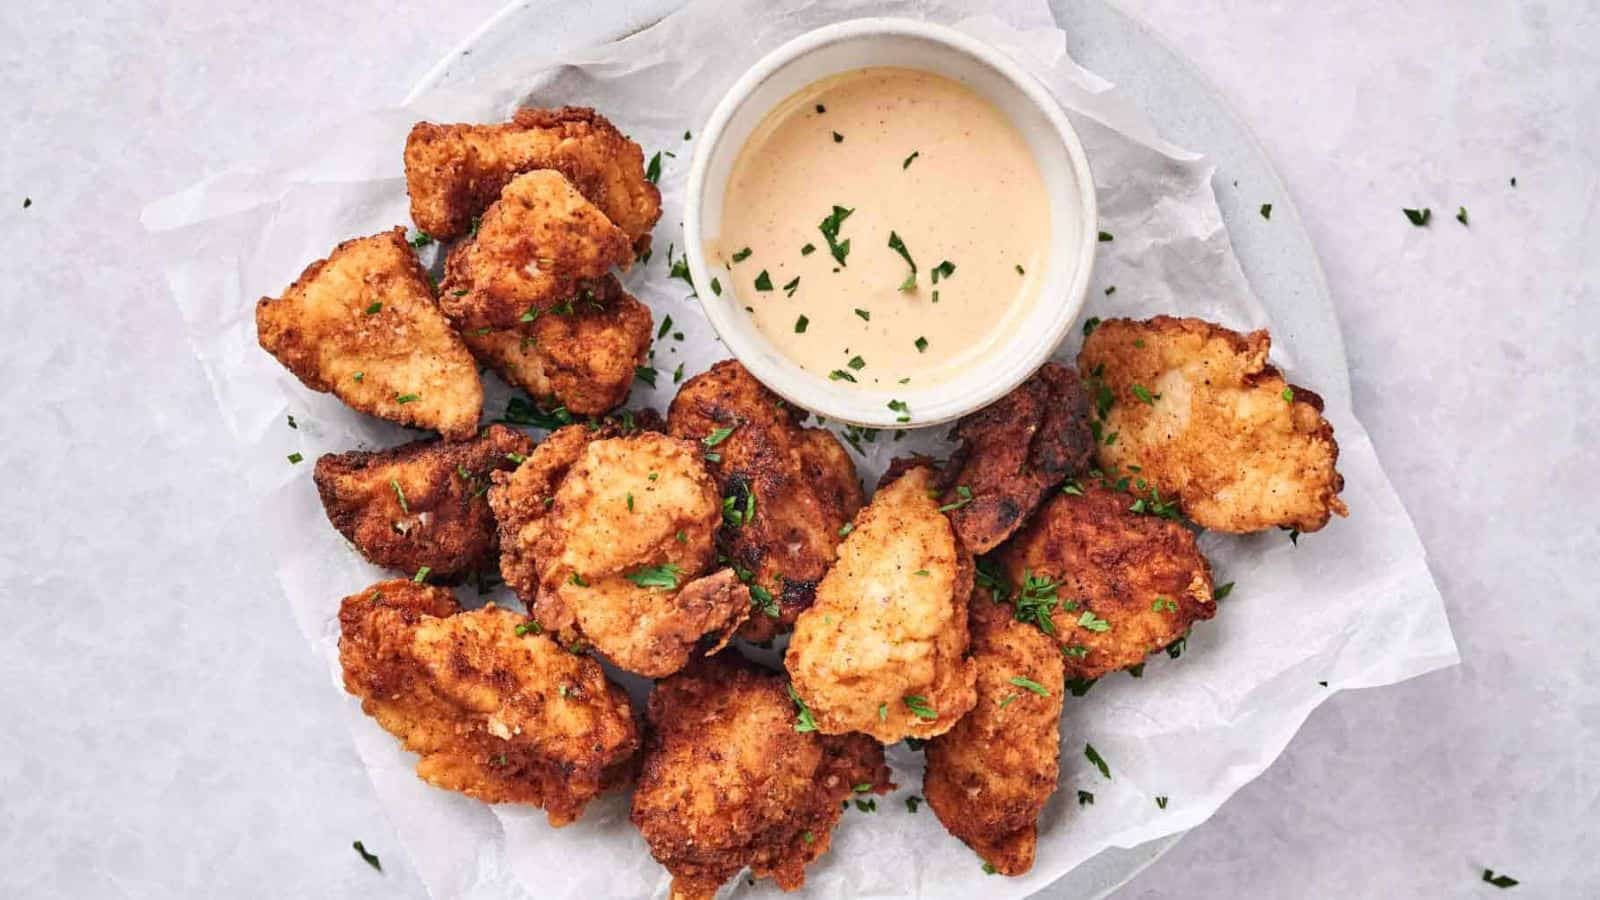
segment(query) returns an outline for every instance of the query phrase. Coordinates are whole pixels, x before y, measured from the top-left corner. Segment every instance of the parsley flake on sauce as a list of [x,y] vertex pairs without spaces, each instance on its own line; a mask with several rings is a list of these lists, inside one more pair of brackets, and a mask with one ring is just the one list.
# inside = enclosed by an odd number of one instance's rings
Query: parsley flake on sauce
[[1095,749],[1091,744],[1086,743],[1085,748],[1085,756],[1100,772],[1105,778],[1109,779],[1112,777],[1107,763]]
[[902,239],[892,230],[888,242],[888,246],[899,254],[910,267],[910,271],[900,285],[899,290],[905,293],[916,289],[916,277],[918,269]]
[[809,324],[809,318],[802,314],[797,317],[794,327],[795,334],[802,334],[806,332]]
[[902,170],[909,168],[910,164],[920,155],[920,151],[914,151],[904,159],[902,166]]
[[748,258],[754,252],[747,246],[732,254],[731,259],[731,263],[738,263],[743,261]]
[[382,872],[381,862],[378,856],[368,851],[364,846],[362,841],[356,840],[352,845],[355,850],[367,864],[377,871]]
[[1259,211],[1263,219],[1270,220],[1272,209],[1273,207],[1271,203],[1265,203],[1260,206]]
[[855,316],[856,315],[864,321],[870,321],[871,317],[870,311],[859,308],[854,309]]
[[834,205],[830,214],[819,223],[819,230],[824,237],[832,256],[841,266],[845,266],[850,247],[849,239],[838,241],[839,232],[843,222],[853,213],[853,209]]
[[1404,208],[1402,211],[1413,226],[1418,227],[1424,227],[1428,225],[1431,218],[1431,208],[1415,209]]
[[800,276],[797,275],[790,281],[781,286],[787,297],[792,297],[798,288],[800,281]]

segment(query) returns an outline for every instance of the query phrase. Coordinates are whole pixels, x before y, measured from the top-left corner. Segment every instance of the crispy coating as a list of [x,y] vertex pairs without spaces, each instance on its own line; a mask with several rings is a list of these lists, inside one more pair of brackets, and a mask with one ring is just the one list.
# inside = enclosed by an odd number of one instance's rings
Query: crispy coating
[[947,732],[975,703],[975,665],[965,657],[968,646],[967,607],[973,584],[973,560],[932,497],[933,471],[916,466],[879,491],[854,520],[854,528],[839,547],[838,560],[819,584],[814,604],[799,615],[785,660],[796,690],[813,714],[819,731],[828,734],[862,731],[887,744],[909,737],[926,738]]
[[312,475],[330,522],[373,564],[410,573],[427,566],[434,581],[450,581],[495,561],[496,527],[486,496],[492,471],[515,469],[514,459],[532,453],[535,443],[519,431],[493,424],[472,441],[452,443],[423,440],[376,452],[358,451],[321,456]]
[[642,772],[633,797],[632,819],[650,846],[652,854],[673,876],[673,900],[710,900],[721,884],[748,866],[756,877],[771,878],[786,892],[803,886],[805,866],[826,852],[847,798],[893,789],[881,746],[864,735],[827,736],[795,730],[795,711],[783,678],[746,664],[731,652],[696,664],[656,685],[648,705],[649,730]]
[[568,652],[546,636],[526,631],[526,618],[494,605],[463,613],[448,589],[397,579],[379,583],[343,599],[340,610],[340,658],[346,690],[361,699],[363,710],[420,757],[416,772],[425,782],[491,803],[522,803],[544,808],[552,826],[562,826],[576,819],[593,796],[625,779],[640,741],[624,691],[607,681],[595,659]]
[[825,429],[801,427],[800,413],[764,387],[737,360],[725,360],[683,383],[668,412],[669,434],[700,444],[726,433],[710,450],[717,458],[708,461],[724,497],[733,497],[733,509],[742,513],[753,493],[752,519],[725,523],[720,536],[722,553],[733,563],[753,573],[752,583],[771,595],[769,601],[756,591],[758,608],[740,632],[747,640],[764,641],[791,627],[798,613],[812,603],[817,585],[834,560],[842,528],[861,507],[865,499],[853,463],[836,437]]
[[1053,486],[1088,469],[1095,453],[1086,392],[1073,369],[1054,363],[1047,363],[1027,381],[995,403],[958,421],[951,437],[962,443],[942,473],[943,504],[957,507],[949,512],[962,542],[975,554],[987,553],[1020,528]]
[[1030,618],[1029,609],[1047,609],[1051,632],[1062,649],[1068,678],[1090,679],[1140,663],[1147,655],[1186,635],[1194,621],[1212,618],[1216,611],[1209,563],[1197,548],[1193,534],[1177,521],[1132,511],[1133,495],[1098,482],[1084,485],[1081,496],[1058,492],[1001,552],[1001,562],[1020,616]]
[[613,275],[593,283],[592,302],[575,303],[570,314],[546,313],[514,329],[502,331],[463,330],[462,336],[472,353],[506,380],[548,406],[563,406],[576,415],[600,415],[626,402],[637,368],[646,362],[653,326],[650,309],[625,291]]
[[312,263],[280,298],[262,298],[255,309],[259,343],[311,390],[333,393],[353,409],[409,426],[438,431],[450,440],[463,440],[475,435],[483,404],[482,386],[470,354],[437,306],[427,276],[406,241],[404,229],[341,242],[326,259]]
[[1311,391],[1288,384],[1267,361],[1271,338],[1264,329],[1245,335],[1199,320],[1161,316],[1144,321],[1108,319],[1088,336],[1080,353],[1079,366],[1097,393],[1103,440],[1098,450],[1101,467],[1120,474],[1136,470],[1163,495],[1176,495],[1186,516],[1204,528],[1241,534],[1277,526],[1311,533],[1325,526],[1331,513],[1349,514],[1339,495],[1344,483],[1336,468],[1338,449],[1331,426],[1321,415],[1323,400]]
[[488,208],[475,235],[457,244],[448,255],[439,297],[440,307],[461,329],[512,329],[534,316],[566,310],[582,303],[598,304],[591,283],[607,276],[614,267],[631,265],[633,255],[626,236],[557,171],[537,170],[516,176]]
[[481,214],[516,174],[536,169],[558,170],[627,235],[629,241],[641,250],[648,246],[648,235],[661,213],[659,189],[645,178],[644,155],[639,145],[622,135],[607,119],[588,108],[564,107],[553,109],[520,108],[508,124],[482,125],[417,123],[409,133],[404,153],[405,171],[413,221],[418,228],[444,240],[467,234],[473,218]]
[[977,704],[948,732],[927,743],[924,797],[947,830],[970,846],[1001,874],[1013,876],[1028,872],[1034,861],[1039,813],[1057,787],[1061,716],[1064,692],[1064,666],[1058,644],[1033,624],[1016,621],[1009,605],[995,602],[987,589],[974,591],[970,613],[973,660],[977,669]]
[[576,425],[554,432],[514,474],[497,474],[489,499],[499,521],[503,576],[529,607],[542,626],[566,640],[588,642],[626,671],[659,678],[681,669],[703,637],[712,644],[710,653],[724,645],[750,613],[749,591],[729,569],[707,575],[716,560],[715,533],[721,519],[721,500],[695,445],[653,432],[614,438]]

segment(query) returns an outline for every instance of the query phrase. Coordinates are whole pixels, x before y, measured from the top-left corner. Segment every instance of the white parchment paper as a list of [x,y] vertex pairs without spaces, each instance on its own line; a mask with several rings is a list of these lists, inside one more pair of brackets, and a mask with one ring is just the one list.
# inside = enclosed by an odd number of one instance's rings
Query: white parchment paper
[[[725,88],[757,57],[804,30],[861,15],[908,15],[953,25],[999,46],[1042,79],[1068,110],[1085,143],[1095,175],[1103,229],[1116,237],[1101,246],[1086,316],[1189,314],[1241,328],[1271,326],[1238,267],[1211,190],[1212,168],[1203,158],[1168,145],[1113,87],[1072,63],[1046,4],[1037,0],[920,0],[878,3],[702,1],[625,40],[547,60],[535,55],[510,60],[468,93],[430,93],[404,108],[373,111],[262,164],[233,169],[150,206],[143,217],[163,252],[168,281],[238,447],[240,478],[261,506],[260,538],[272,548],[281,589],[339,691],[336,610],[340,598],[381,577],[327,523],[310,480],[310,463],[321,453],[393,445],[415,434],[352,412],[329,395],[310,393],[256,345],[252,304],[282,288],[339,240],[408,222],[400,149],[414,121],[499,121],[520,103],[594,105],[652,153],[663,150],[664,215],[655,232],[655,256],[627,277],[628,288],[686,336],[655,345],[656,389],[636,383],[631,404],[666,409],[678,364],[691,376],[726,355],[683,282],[667,278],[666,248],[681,244],[681,201],[694,134]],[[1104,848],[1132,846],[1195,826],[1273,761],[1314,707],[1335,690],[1387,684],[1456,662],[1455,647],[1418,540],[1361,427],[1347,408],[1331,407],[1352,516],[1292,545],[1284,534],[1201,537],[1220,582],[1238,583],[1213,621],[1197,626],[1180,659],[1157,653],[1138,679],[1119,672],[1067,702],[1063,725],[1061,788],[1043,813],[1036,866],[1021,879],[985,876],[976,857],[943,831],[928,809],[909,813],[903,798],[920,792],[921,756],[898,745],[889,752],[900,788],[872,813],[846,812],[830,852],[807,871],[809,897],[1024,897]],[[425,785],[413,775],[414,761],[350,701],[351,733],[418,871],[437,898],[665,897],[667,878],[627,820],[626,794],[604,797],[570,828],[550,829],[539,810],[490,806]],[[946,451],[939,429],[863,444],[861,475],[871,485],[893,454]],[[1293,347],[1278,343],[1273,355],[1292,379],[1315,390],[1317,374],[1296,371]],[[726,889],[728,896],[778,896],[774,888],[740,879]],[[490,377],[486,415],[497,416],[510,392]],[[234,602],[257,602],[272,591],[243,584]],[[1111,767],[1108,779],[1084,758],[1090,742]],[[1057,354],[1071,360],[1076,339]]]

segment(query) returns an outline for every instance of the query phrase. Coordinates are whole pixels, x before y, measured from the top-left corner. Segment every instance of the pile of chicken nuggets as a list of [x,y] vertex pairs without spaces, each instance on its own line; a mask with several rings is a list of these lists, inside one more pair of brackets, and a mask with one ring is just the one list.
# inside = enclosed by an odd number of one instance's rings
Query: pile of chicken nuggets
[[[909,738],[925,749],[924,796],[939,820],[996,872],[1018,876],[1034,864],[1039,812],[1057,787],[1060,728],[1068,685],[1136,666],[1218,612],[1210,566],[1196,545],[1197,532],[1314,531],[1343,514],[1337,445],[1316,394],[1288,383],[1267,361],[1271,338],[1188,318],[1090,321],[1075,368],[1050,362],[1001,400],[955,424],[951,457],[897,459],[869,497],[844,445],[729,359],[683,382],[666,415],[622,408],[652,342],[652,315],[616,278],[646,252],[662,207],[639,146],[591,109],[521,110],[503,125],[415,125],[403,153],[415,227],[446,246],[440,279],[423,267],[404,228],[344,241],[256,311],[259,342],[309,389],[334,394],[352,409],[438,435],[384,450],[325,455],[313,475],[330,523],[371,563],[404,575],[351,592],[339,606],[344,684],[366,712],[416,756],[419,778],[486,802],[532,804],[562,827],[603,791],[632,786],[632,818],[681,898],[709,898],[741,871],[799,889],[808,864],[826,852],[847,801],[893,790],[883,747]],[[573,422],[537,440],[520,429],[483,422],[481,366]],[[462,608],[450,585],[500,577],[527,609]],[[642,718],[601,663],[656,681]],[[786,640],[782,672],[746,660],[737,646]]]

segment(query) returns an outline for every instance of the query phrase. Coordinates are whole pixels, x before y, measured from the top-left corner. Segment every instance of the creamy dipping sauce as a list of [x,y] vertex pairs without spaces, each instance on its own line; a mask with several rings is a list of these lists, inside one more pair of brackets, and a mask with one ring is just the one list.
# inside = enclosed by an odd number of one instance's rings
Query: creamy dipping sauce
[[1022,134],[997,107],[961,83],[920,69],[873,67],[833,75],[792,94],[767,115],[743,146],[733,166],[723,202],[721,235],[707,250],[728,269],[737,300],[778,350],[811,372],[867,387],[935,384],[956,375],[1009,337],[1037,300],[1046,267],[1051,224],[1047,188]]

